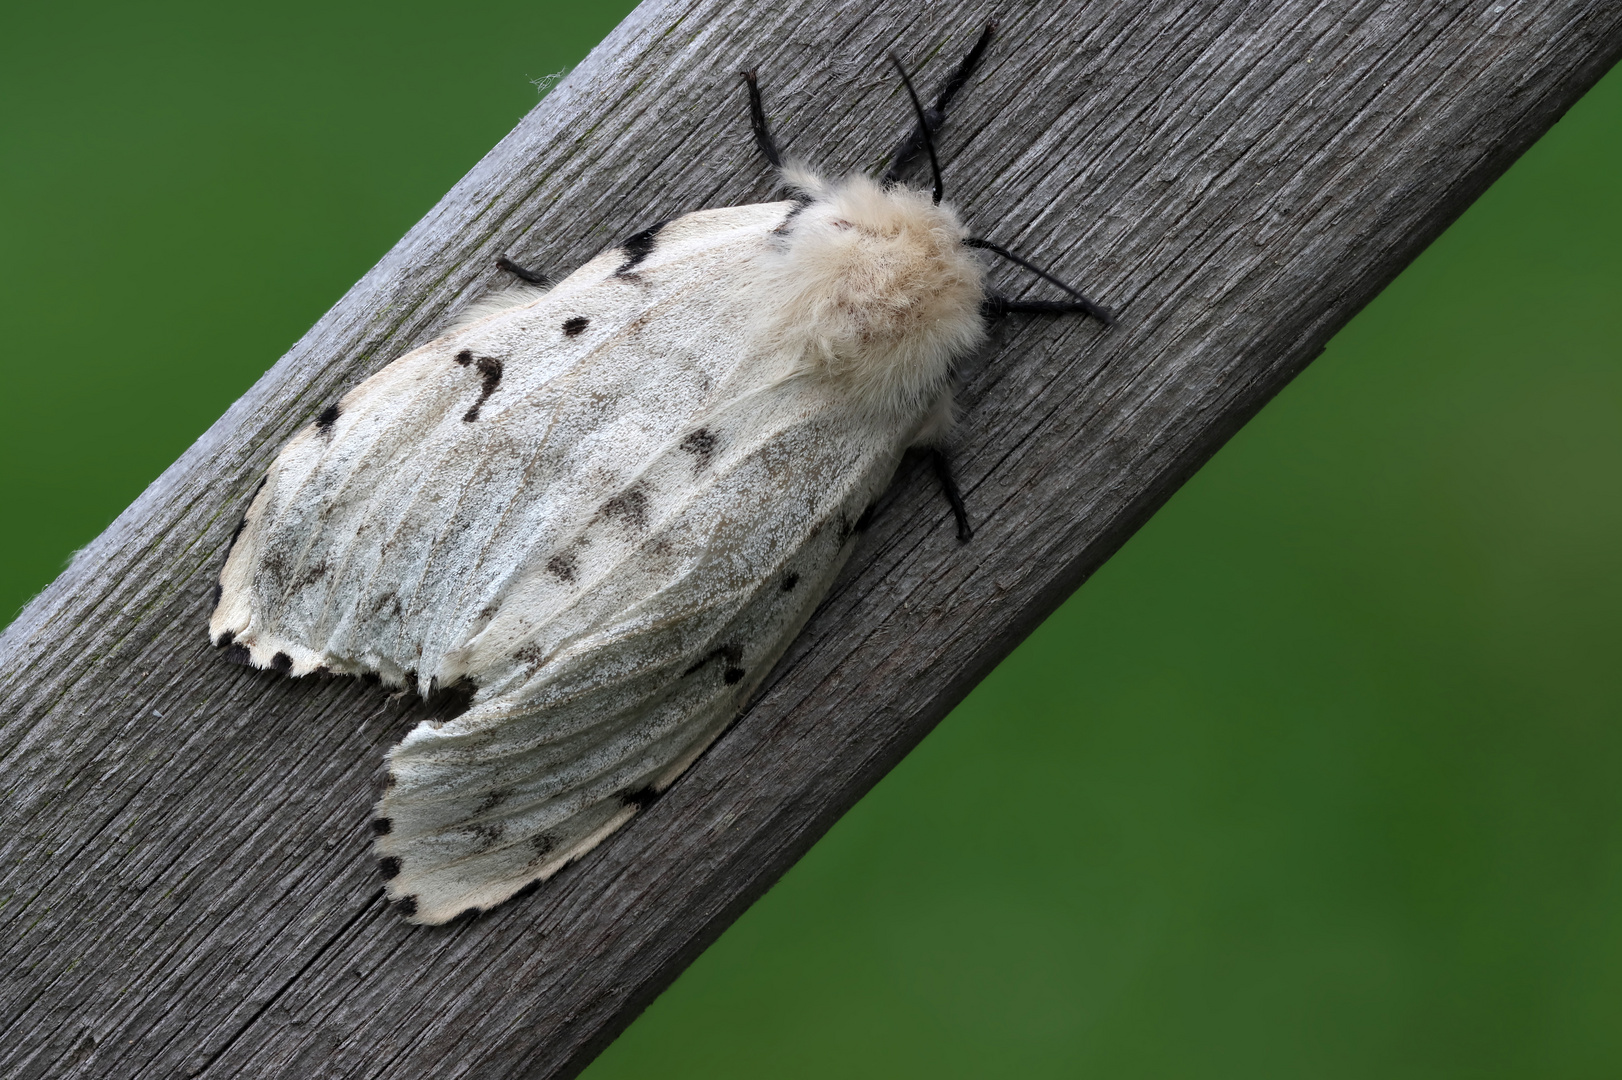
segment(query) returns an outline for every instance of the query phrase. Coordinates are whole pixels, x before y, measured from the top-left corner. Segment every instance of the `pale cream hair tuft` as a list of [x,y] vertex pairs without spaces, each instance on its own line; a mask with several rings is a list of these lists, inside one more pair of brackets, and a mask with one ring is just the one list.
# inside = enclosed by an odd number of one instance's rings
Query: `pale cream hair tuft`
[[984,295],[983,268],[964,243],[966,230],[950,206],[933,204],[927,193],[900,186],[888,187],[859,174],[831,184],[804,166],[784,166],[784,182],[812,199],[778,230],[784,241],[767,266],[755,339],[758,348],[789,357],[799,373],[835,380],[846,388],[857,406],[895,421],[918,422],[933,411],[939,427],[943,397],[949,396],[955,363],[981,346],[987,334],[980,310]]

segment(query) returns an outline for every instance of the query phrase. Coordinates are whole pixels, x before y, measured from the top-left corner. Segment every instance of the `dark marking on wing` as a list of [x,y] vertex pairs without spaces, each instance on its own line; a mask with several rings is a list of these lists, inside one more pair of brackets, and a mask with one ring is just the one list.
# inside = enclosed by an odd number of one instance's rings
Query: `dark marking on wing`
[[373,833],[377,835],[386,835],[390,833],[392,829],[392,820],[386,817],[374,818],[369,824]]
[[223,658],[226,662],[242,666],[252,666],[250,650],[245,646],[240,644],[231,644],[223,654]]
[[475,814],[484,814],[494,809],[512,794],[511,789],[494,789],[487,794],[475,810]]
[[617,276],[627,276],[651,254],[655,248],[657,235],[667,222],[660,221],[630,237],[620,246],[626,257],[625,261],[614,271]]
[[600,509],[600,514],[607,519],[619,518],[625,520],[634,529],[644,529],[647,524],[649,500],[639,483],[612,497],[604,503]]
[[235,635],[234,631],[228,629],[222,633],[218,639],[214,642],[215,647],[220,648],[225,648],[231,644],[235,639]]
[[[727,662],[725,677],[728,684],[738,682],[743,676],[742,669],[738,666],[741,662],[743,649],[741,645],[728,643],[720,646],[694,663],[683,673],[683,677],[693,674],[714,659],[720,658]],[[738,671],[738,677],[732,677],[732,671]]]
[[413,916],[417,913],[418,907],[418,902],[416,896],[412,895],[403,898],[396,903],[396,909],[402,915],[408,918]]
[[733,685],[741,681],[746,676],[746,670],[739,667],[728,667],[723,674],[724,682],[729,685]]
[[540,888],[543,883],[541,879],[534,879],[522,887],[513,895],[513,899],[523,898],[532,895]]
[[499,386],[503,372],[502,360],[490,357],[479,357],[474,365],[483,378],[480,397],[470,409],[463,416],[464,422],[472,422],[478,419],[481,408]]
[[284,652],[278,651],[272,658],[270,667],[279,673],[285,674],[291,669],[292,663],[292,658]]
[[381,676],[376,672],[366,672],[360,676],[362,682],[367,685],[374,686],[380,685],[381,681]]
[[332,404],[322,411],[316,419],[315,424],[318,429],[330,435],[331,430],[341,414],[340,407],[336,404]]
[[572,583],[575,579],[577,568],[575,558],[570,554],[565,552],[552,556],[546,564],[547,571],[566,583]]
[[531,838],[529,842],[537,855],[544,856],[556,848],[556,839],[549,834],[541,833]]
[[372,604],[372,610],[374,614],[380,614],[387,608],[392,607],[392,615],[397,618],[403,614],[403,605],[397,593],[390,591],[378,597]]
[[395,787],[397,783],[397,776],[391,771],[385,774],[384,788],[389,789]]
[[472,831],[475,837],[478,850],[486,850],[498,842],[502,837],[505,831],[505,823],[499,821],[478,824],[472,827]]
[[379,870],[384,880],[389,880],[399,875],[401,871],[401,863],[398,857],[388,856],[379,860]]
[[791,572],[783,578],[781,585],[781,590],[786,593],[794,590],[800,579],[798,574]]
[[454,923],[465,923],[473,921],[483,914],[483,909],[477,906],[473,906],[463,910],[449,922]]
[[301,578],[299,584],[303,587],[308,587],[315,584],[324,578],[328,572],[328,564],[323,560],[308,569]]
[[707,429],[700,428],[687,435],[679,445],[680,449],[696,456],[695,472],[702,471],[709,461],[719,441],[716,435]]
[[841,547],[850,537],[854,531],[853,525],[847,516],[842,511],[839,516],[838,535],[838,542]]
[[565,335],[570,337],[577,336],[586,330],[590,322],[589,318],[582,316],[576,316],[563,321],[562,330]]
[[213,587],[212,606],[217,608],[223,596],[223,584],[217,581]]
[[622,792],[619,797],[623,806],[633,806],[639,809],[643,809],[650,805],[658,798],[660,794],[651,784],[638,789]]
[[471,351],[464,349],[457,353],[454,359],[457,364],[465,367],[473,363],[473,355]]

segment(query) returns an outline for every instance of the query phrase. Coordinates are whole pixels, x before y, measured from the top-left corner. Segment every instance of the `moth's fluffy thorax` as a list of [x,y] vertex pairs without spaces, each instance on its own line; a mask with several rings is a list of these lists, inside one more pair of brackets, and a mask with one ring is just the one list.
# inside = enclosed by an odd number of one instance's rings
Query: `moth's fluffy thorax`
[[937,405],[950,386],[954,364],[984,341],[982,267],[963,243],[967,232],[950,206],[933,204],[926,193],[903,187],[885,187],[859,174],[830,185],[809,172],[794,171],[788,179],[812,197],[778,229],[780,241],[766,267],[760,330],[768,349],[788,353],[800,372],[834,380],[866,410],[915,418]]

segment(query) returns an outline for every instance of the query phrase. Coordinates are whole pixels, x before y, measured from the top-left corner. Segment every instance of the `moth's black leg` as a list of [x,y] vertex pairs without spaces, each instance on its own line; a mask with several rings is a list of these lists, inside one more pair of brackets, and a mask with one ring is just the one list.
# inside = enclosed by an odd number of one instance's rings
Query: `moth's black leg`
[[1113,313],[1089,300],[1046,301],[1040,300],[1012,300],[996,294],[989,294],[981,304],[981,315],[989,322],[995,322],[1010,314],[1022,313],[1055,315],[1070,314],[1083,314],[1098,318],[1107,325],[1113,326],[1115,321]]
[[962,543],[968,543],[973,536],[964,501],[952,471],[949,459],[942,449],[936,448],[930,451],[931,462],[944,494],[952,510],[956,523],[958,540]]
[[504,254],[496,258],[496,265],[499,269],[512,274],[524,281],[544,288],[550,287],[553,283],[549,276],[544,273],[526,268],[514,262]]
[[757,144],[763,154],[774,168],[780,168],[782,163],[779,151],[770,133],[764,113],[755,70],[751,69],[740,73],[746,84],[749,98],[751,125]]
[[[987,24],[975,44],[956,68],[938,93],[934,104],[925,111],[924,116],[929,132],[938,131],[944,124],[947,109],[953,97],[961,90],[980,63],[998,27],[997,21],[993,20]],[[921,125],[916,125],[895,148],[891,163],[882,180],[887,185],[899,183],[906,168],[926,146],[926,133]]]

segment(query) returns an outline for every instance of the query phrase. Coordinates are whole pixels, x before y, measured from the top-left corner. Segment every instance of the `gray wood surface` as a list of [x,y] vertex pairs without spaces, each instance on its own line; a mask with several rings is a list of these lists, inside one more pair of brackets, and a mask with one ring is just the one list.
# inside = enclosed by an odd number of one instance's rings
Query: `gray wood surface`
[[[476,921],[424,930],[385,910],[365,828],[384,749],[416,720],[352,680],[292,680],[225,665],[203,636],[214,576],[247,494],[283,439],[363,377],[427,337],[498,279],[490,264],[499,252],[560,272],[659,217],[765,198],[769,180],[750,143],[738,68],[759,66],[770,113],[790,151],[836,171],[877,166],[907,118],[882,52],[896,46],[931,87],[991,14],[986,4],[879,0],[764,5],[733,0],[648,0],[548,97],[53,584],[0,639],[0,1074],[9,1077],[532,1077],[573,1075],[878,779],[1614,61],[1622,45],[1622,7],[1613,0],[1161,0],[1004,6],[1004,30],[942,139],[949,195],[981,233],[1048,264],[1124,315],[1113,332],[1079,320],[1011,318],[967,376],[959,465],[979,536],[962,548],[923,465],[909,464],[838,586],[742,720],[645,815],[545,888]],[[993,280],[1034,297],[1049,293],[1009,267]]]

